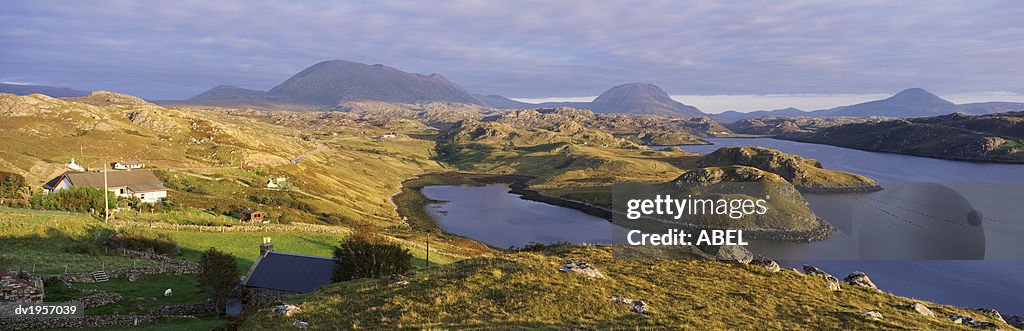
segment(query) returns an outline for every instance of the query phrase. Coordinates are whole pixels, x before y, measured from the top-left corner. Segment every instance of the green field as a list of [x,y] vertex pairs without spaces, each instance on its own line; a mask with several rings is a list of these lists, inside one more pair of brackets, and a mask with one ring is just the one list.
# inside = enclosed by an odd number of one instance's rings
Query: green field
[[[97,307],[87,308],[85,314],[90,315],[135,314],[144,314],[153,308],[164,305],[173,304],[193,303],[207,300],[209,297],[199,290],[196,276],[192,275],[175,276],[171,275],[149,275],[141,277],[137,282],[130,282],[123,277],[100,283],[86,283],[72,284],[72,288],[60,283],[48,284],[46,288],[47,294],[45,300],[49,302],[63,302],[77,299],[90,294],[90,291],[117,292],[124,298],[120,302]],[[173,295],[169,297],[163,296],[165,289],[173,289]]]

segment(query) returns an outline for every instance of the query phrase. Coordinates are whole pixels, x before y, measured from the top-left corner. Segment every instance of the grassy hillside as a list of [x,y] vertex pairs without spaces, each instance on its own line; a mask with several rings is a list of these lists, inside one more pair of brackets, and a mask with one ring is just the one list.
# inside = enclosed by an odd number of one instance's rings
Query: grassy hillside
[[[393,329],[563,329],[567,328],[600,329],[939,329],[947,330],[966,329],[942,318],[927,318],[906,308],[914,300],[848,286],[838,293],[828,290],[821,278],[785,270],[772,273],[760,267],[709,261],[681,260],[650,261],[615,259],[609,247],[591,246],[550,249],[544,253],[507,253],[492,257],[472,259],[412,273],[409,285],[388,285],[387,279],[366,279],[335,284],[317,293],[292,297],[287,302],[300,305],[303,310],[296,316],[286,319],[264,308],[246,321],[245,329],[282,329],[290,327],[294,320],[306,321],[315,329],[374,329],[382,327]],[[558,272],[558,267],[567,259],[587,261],[607,277],[602,279],[588,277],[582,274]],[[937,316],[962,315],[985,321],[993,319],[972,310],[925,303]],[[643,316],[630,311],[630,305],[611,302],[615,296],[643,301],[649,309]],[[880,321],[870,321],[857,314],[869,310],[879,311],[885,318]]]

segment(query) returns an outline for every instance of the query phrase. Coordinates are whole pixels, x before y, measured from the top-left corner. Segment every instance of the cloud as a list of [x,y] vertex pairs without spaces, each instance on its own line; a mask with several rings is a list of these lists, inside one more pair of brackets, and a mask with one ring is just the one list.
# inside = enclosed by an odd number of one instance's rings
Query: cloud
[[998,91],[1024,92],[1024,67],[1018,62],[1024,55],[1024,27],[1018,23],[1024,8],[1013,1],[986,1],[937,4],[929,1],[877,1],[824,4],[808,1],[754,1],[741,4],[712,2],[540,1],[506,2],[472,1],[409,2],[405,1],[354,2],[204,1],[191,0],[170,2],[106,1],[88,2],[35,1],[8,3],[0,18],[0,73],[7,78],[86,89],[113,89],[156,99],[188,97],[220,83],[265,90],[311,64],[332,58],[386,64],[408,71],[441,74],[475,92],[535,98],[597,94],[611,86],[632,81],[649,81],[676,95],[850,94],[889,93],[918,85],[941,94]]

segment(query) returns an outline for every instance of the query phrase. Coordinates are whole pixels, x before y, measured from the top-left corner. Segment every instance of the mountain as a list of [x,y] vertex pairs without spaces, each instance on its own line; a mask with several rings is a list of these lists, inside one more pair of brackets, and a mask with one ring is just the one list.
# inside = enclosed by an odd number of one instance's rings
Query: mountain
[[642,83],[628,83],[611,88],[594,99],[590,104],[592,110],[601,113],[623,113],[664,115],[674,117],[702,117],[707,115],[695,107],[683,104],[674,100],[661,88],[652,84]]
[[770,110],[761,110],[749,112],[727,111],[717,114],[716,117],[724,122],[733,122],[749,118],[764,117],[799,116],[806,116],[808,112],[792,107],[787,107],[789,108]]
[[615,86],[601,94],[591,102],[549,102],[534,104],[520,102],[497,96],[485,96],[481,99],[491,107],[509,109],[530,109],[566,107],[591,110],[598,113],[643,114],[662,115],[680,118],[691,118],[708,116],[696,108],[673,100],[666,92],[656,85],[645,83],[629,83]]
[[350,101],[378,101],[414,104],[424,102],[447,102],[480,105],[485,104],[467,91],[439,74],[424,75],[404,72],[398,69],[378,64],[372,65],[340,60],[332,60],[318,63],[303,70],[266,92],[241,88],[227,85],[220,85],[188,100],[201,103],[218,100],[212,104],[222,104],[227,101],[258,104],[262,102],[271,103],[331,106]]
[[300,72],[268,91],[268,96],[273,98],[291,102],[326,105],[333,105],[346,101],[379,101],[405,103],[414,103],[436,101],[483,105],[483,103],[467,91],[438,74],[424,75],[404,72],[394,68],[378,64],[371,65],[339,60],[332,60],[316,64]]
[[41,94],[56,98],[71,97],[78,97],[88,95],[90,92],[60,87],[32,85],[8,84],[0,83],[0,93],[8,93],[18,95]]
[[949,114],[957,111],[957,105],[920,88],[912,88],[903,90],[889,98],[829,109],[812,111],[812,116],[848,116],[857,117],[876,116],[899,117],[922,117]]
[[194,101],[217,100],[243,99],[252,98],[259,98],[264,96],[268,93],[262,91],[242,88],[229,85],[219,85],[189,99]]

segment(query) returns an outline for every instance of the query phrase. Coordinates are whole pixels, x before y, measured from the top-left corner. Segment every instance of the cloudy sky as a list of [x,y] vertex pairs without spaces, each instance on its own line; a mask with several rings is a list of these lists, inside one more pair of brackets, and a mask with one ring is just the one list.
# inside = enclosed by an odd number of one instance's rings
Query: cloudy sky
[[793,106],[814,109],[887,95],[908,87],[922,87],[957,102],[993,97],[1002,100],[1024,100],[1024,5],[1014,1],[860,1],[822,6],[813,1],[715,2],[509,1],[307,2],[245,1],[6,1],[0,14],[0,81],[120,91],[152,99],[184,99],[221,83],[266,90],[311,64],[332,58],[373,64],[382,63],[410,72],[440,73],[473,92],[532,100],[543,99],[589,98],[616,84],[639,81],[657,84],[677,98],[711,112],[733,109],[747,110]]

